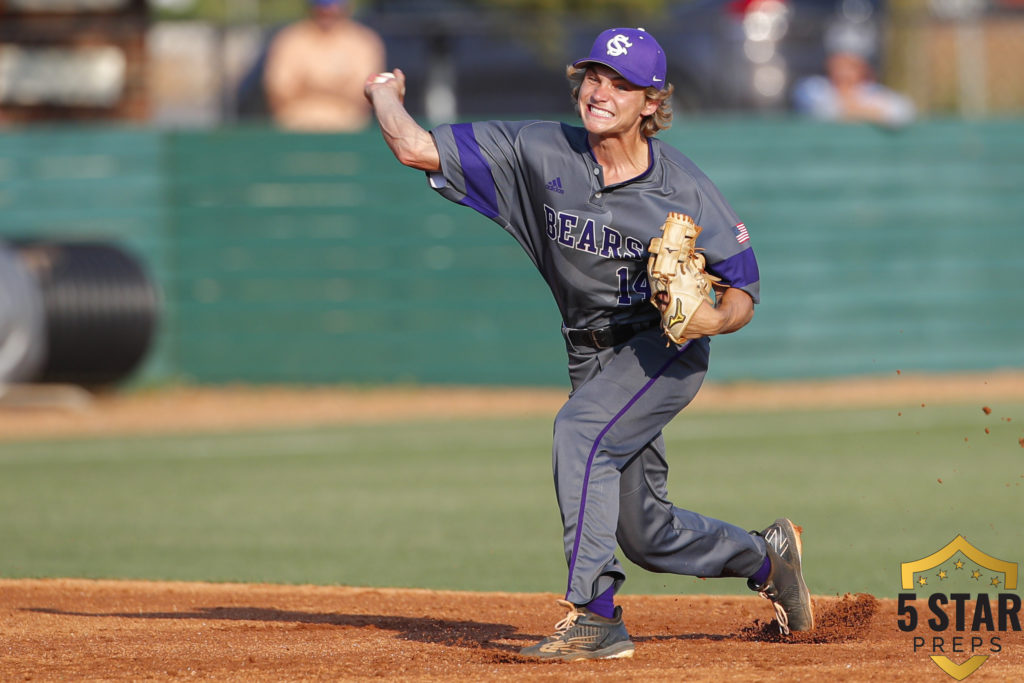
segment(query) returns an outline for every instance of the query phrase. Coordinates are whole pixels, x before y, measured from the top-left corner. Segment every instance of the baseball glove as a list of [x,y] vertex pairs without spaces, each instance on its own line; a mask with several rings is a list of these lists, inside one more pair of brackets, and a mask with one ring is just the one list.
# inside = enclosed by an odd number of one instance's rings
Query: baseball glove
[[705,272],[705,258],[695,246],[696,240],[701,231],[690,216],[671,211],[661,229],[663,235],[653,239],[648,250],[652,255],[648,261],[647,267],[652,293],[652,302],[661,312],[662,318],[661,325],[666,335],[673,343],[682,344],[685,340],[683,335],[695,311],[707,300],[713,305],[712,284],[721,280]]

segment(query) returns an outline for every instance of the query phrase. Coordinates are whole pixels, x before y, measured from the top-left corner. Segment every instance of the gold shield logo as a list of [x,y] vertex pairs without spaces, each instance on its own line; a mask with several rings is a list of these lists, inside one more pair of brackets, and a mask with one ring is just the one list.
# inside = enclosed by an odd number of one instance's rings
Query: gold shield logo
[[[952,541],[938,551],[916,561],[900,563],[901,586],[904,591],[935,590],[925,599],[933,617],[927,622],[931,630],[930,638],[919,634],[918,611],[913,602],[917,600],[917,593],[901,593],[899,597],[900,630],[914,633],[914,651],[932,649],[930,659],[944,672],[956,680],[962,681],[979,669],[992,655],[974,653],[979,648],[988,647],[989,652],[999,652],[1002,647],[998,633],[1008,630],[1021,631],[1019,615],[1021,604],[1020,596],[1006,592],[1017,589],[1018,564],[993,557],[974,546],[958,534]],[[976,585],[980,590],[973,601],[971,593],[945,593],[945,585],[958,582],[972,587]],[[958,663],[941,652],[966,652],[971,656]],[[954,618],[950,619],[945,607],[953,604]],[[997,592],[994,602],[986,591]],[[969,629],[967,616],[970,612],[972,616]],[[951,629],[954,636],[945,635]]]

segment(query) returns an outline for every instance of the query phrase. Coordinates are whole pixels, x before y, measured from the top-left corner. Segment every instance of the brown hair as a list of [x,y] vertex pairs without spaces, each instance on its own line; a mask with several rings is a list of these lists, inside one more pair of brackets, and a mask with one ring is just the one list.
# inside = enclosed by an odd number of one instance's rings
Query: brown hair
[[[652,86],[645,89],[645,98],[659,103],[657,110],[652,114],[643,117],[640,128],[640,133],[645,137],[652,137],[660,131],[668,129],[671,125],[673,114],[671,103],[671,96],[674,91],[674,86],[668,82],[665,87],[660,89]],[[572,86],[571,97],[578,113],[578,101],[580,89],[586,72],[586,68],[579,68],[569,65],[566,69],[567,78]]]

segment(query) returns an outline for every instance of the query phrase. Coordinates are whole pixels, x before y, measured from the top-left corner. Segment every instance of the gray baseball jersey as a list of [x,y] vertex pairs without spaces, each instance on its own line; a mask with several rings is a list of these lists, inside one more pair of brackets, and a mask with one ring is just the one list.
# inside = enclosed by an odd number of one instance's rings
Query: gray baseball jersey
[[[607,188],[582,128],[551,122],[483,122],[439,126],[432,132],[440,155],[441,172],[429,174],[431,185],[446,198],[472,208],[499,223],[521,244],[549,285],[567,328],[584,329],[657,320],[646,275],[647,247],[671,211],[689,214],[703,229],[697,243],[704,251],[709,271],[758,300],[760,278],[747,231],[716,188],[688,158],[657,139],[651,139],[649,171],[635,179]],[[583,605],[620,587],[626,575],[615,555],[616,544],[639,566],[655,571],[705,576],[750,576],[762,565],[766,551],[763,542],[737,526],[676,507],[667,501],[667,470],[662,429],[696,395],[709,365],[708,338],[670,347],[657,327],[650,326],[622,343],[599,349],[573,343],[573,335],[564,329],[572,393],[554,421],[553,466],[568,573],[566,600]]]
[[709,272],[722,278],[723,284],[747,291],[756,302],[759,296],[759,276],[746,228],[710,180],[686,156],[654,137],[650,141],[651,164],[647,173],[619,185],[605,188],[601,169],[590,150],[585,129],[552,122],[480,122],[438,126],[432,133],[440,154],[442,172],[431,175],[431,185],[447,199],[471,207],[500,224],[522,245],[550,287],[567,328],[590,328],[648,320],[656,316],[646,275],[647,247],[659,231],[668,213],[675,210],[692,216],[703,229],[696,245],[704,250]]

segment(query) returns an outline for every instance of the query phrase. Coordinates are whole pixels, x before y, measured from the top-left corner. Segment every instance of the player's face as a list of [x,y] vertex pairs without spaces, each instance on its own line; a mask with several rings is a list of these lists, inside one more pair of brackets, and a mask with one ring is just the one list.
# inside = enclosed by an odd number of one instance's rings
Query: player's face
[[654,113],[657,109],[658,104],[647,99],[644,87],[632,84],[610,68],[599,65],[589,65],[580,88],[578,104],[582,121],[587,131],[593,134],[610,136],[623,134],[638,130],[643,117]]

